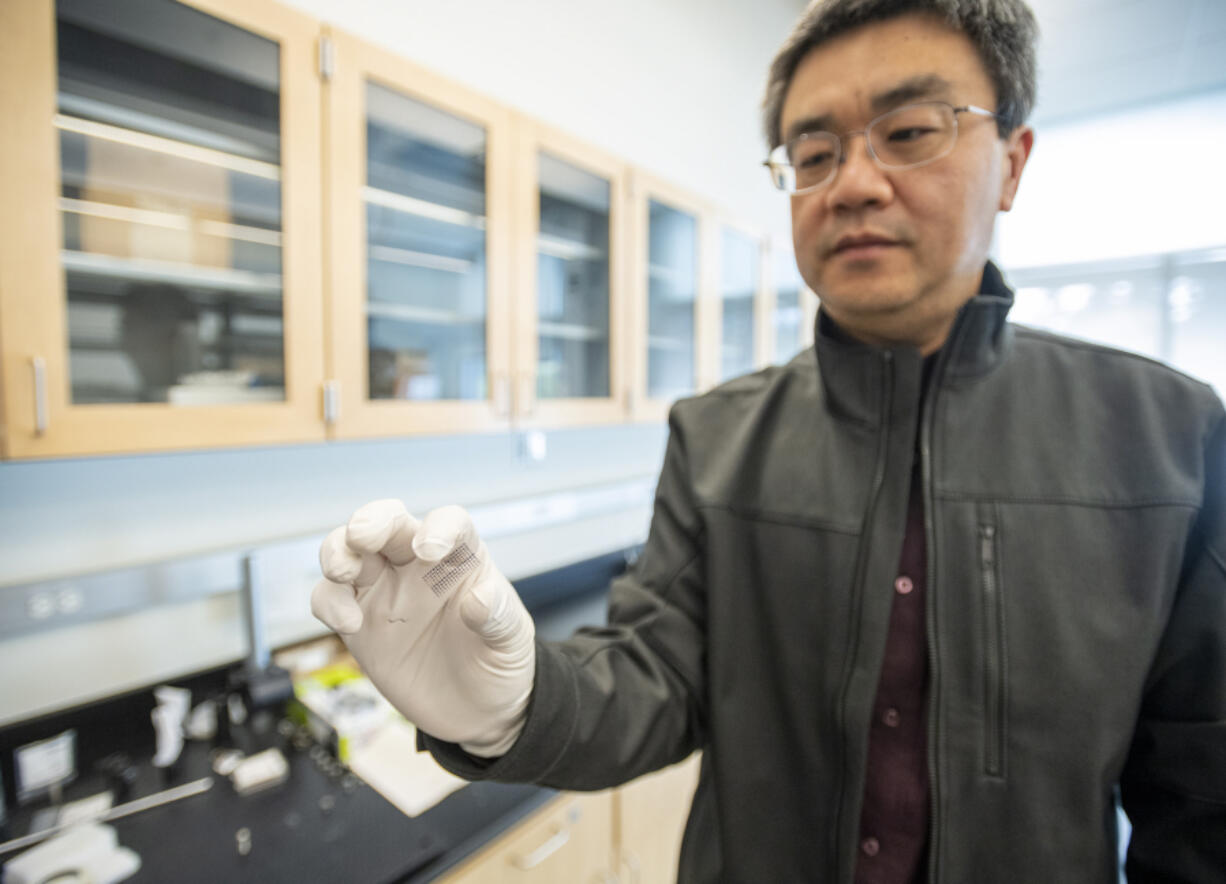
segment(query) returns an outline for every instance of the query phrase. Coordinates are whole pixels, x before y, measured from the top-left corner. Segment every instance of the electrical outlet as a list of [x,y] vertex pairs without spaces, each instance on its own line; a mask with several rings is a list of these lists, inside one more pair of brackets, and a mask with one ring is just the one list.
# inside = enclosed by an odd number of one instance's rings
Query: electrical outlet
[[537,430],[520,432],[518,443],[518,457],[520,462],[526,464],[538,464],[543,462],[547,455],[547,438],[544,432]]
[[26,610],[29,617],[35,620],[46,620],[55,614],[56,608],[54,597],[48,592],[38,592],[28,597],[26,601]]

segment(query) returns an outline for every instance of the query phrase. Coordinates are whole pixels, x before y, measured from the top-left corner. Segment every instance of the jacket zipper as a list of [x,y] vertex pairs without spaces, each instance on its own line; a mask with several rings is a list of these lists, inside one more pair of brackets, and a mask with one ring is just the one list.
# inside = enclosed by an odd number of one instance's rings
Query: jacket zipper
[[932,445],[935,409],[944,369],[952,343],[952,334],[942,348],[925,393],[920,432],[921,469],[926,553],[926,599],[925,612],[926,646],[929,673],[927,723],[927,763],[929,783],[929,835],[927,884],[939,884],[939,781],[937,775],[937,757],[938,703],[940,676],[935,644],[936,634],[938,589],[936,579],[936,551],[934,521],[934,499],[932,469]]
[[[893,395],[893,353],[887,350],[881,353],[883,377],[880,417],[881,431],[878,444],[873,483],[865,514],[853,585],[857,590],[852,609],[857,612],[857,621],[849,633],[857,643],[849,649],[845,667],[842,692],[837,710],[840,734],[846,733],[846,705],[852,670],[858,651],[859,622],[858,613],[865,589],[863,585],[866,575],[871,527],[884,479],[889,439],[889,411]],[[848,779],[845,773],[841,783],[839,807],[834,829],[836,840],[836,856],[842,858],[843,848],[841,833],[848,797]],[[847,772],[847,739],[842,740],[842,771]],[[850,875],[854,873],[854,849],[848,870]]]
[[984,768],[987,775],[998,778],[1003,776],[1004,707],[1003,701],[1004,685],[1003,652],[1003,630],[1002,626],[1003,608],[996,568],[996,530],[993,524],[980,524],[980,555],[983,583],[984,631],[985,645],[985,723]]

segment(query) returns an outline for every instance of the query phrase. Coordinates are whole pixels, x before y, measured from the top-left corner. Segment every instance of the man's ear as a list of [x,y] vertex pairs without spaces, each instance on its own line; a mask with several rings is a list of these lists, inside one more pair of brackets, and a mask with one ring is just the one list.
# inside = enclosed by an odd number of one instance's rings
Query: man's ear
[[999,211],[1009,211],[1013,204],[1022,173],[1032,149],[1034,140],[1034,130],[1026,126],[1018,126],[1007,138],[1005,144],[1005,156],[1002,165],[1002,181],[1000,202],[998,207]]

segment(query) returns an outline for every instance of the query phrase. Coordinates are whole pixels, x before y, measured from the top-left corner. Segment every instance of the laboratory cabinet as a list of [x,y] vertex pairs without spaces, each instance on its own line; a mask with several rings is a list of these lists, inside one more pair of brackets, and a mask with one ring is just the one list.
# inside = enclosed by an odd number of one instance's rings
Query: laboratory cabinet
[[758,369],[772,362],[774,325],[769,321],[775,309],[775,292],[769,281],[770,256],[767,240],[727,219],[718,221],[718,261],[716,290],[717,294],[712,311],[717,317],[714,323],[718,345],[711,351],[716,358],[707,371],[715,382],[722,382]]
[[505,427],[511,415],[512,206],[511,201],[512,128],[510,111],[396,55],[341,32],[325,29],[320,42],[325,69],[326,223],[328,346],[327,415],[333,436],[346,437],[472,431]]
[[326,237],[334,255],[328,276],[329,396],[335,396],[332,435],[345,437],[620,422],[624,417],[624,163],[566,135],[440,79],[405,60],[340,32],[324,36],[330,72],[326,89],[329,174],[325,197]]
[[516,424],[554,426],[616,422],[626,418],[629,403],[627,266],[628,262],[627,205],[628,167],[624,162],[551,127],[521,115],[515,119],[515,260],[516,264],[514,406]]
[[564,793],[439,880],[440,884],[502,884],[519,881],[543,884],[671,884],[676,880],[681,843],[699,773],[701,756],[697,753],[685,761],[641,777],[617,788],[596,793]]
[[3,455],[33,457],[323,439],[318,402],[322,366],[322,294],[317,264],[320,245],[320,92],[315,70],[317,23],[277,5],[236,0],[128,0],[103,4],[82,0],[11,0],[0,5],[0,165],[0,371],[3,383]]
[[609,791],[588,794],[565,793],[485,848],[457,869],[439,879],[439,884],[512,884],[519,881],[528,884],[605,884],[617,880],[612,875],[612,844],[610,838],[612,828],[613,798]]
[[663,419],[672,401],[769,362],[771,325],[761,237],[727,223],[709,202],[394,54],[269,0],[13,0],[0,4],[0,201],[10,209],[0,221],[0,457],[31,458],[320,441],[325,439],[471,432]]
[[659,771],[645,775],[615,790],[615,839],[616,880],[625,884],[675,884],[682,840],[698,779],[702,756],[696,753],[684,761]]
[[786,364],[802,350],[813,345],[818,301],[816,295],[806,287],[799,273],[790,241],[773,236],[769,241],[770,261],[769,308],[768,313],[771,330],[768,344],[771,354],[770,361],[776,364]]
[[715,248],[712,205],[654,176],[635,170],[631,179],[632,295],[629,309],[632,363],[630,415],[637,420],[663,420],[673,400],[702,391],[714,380],[707,368],[715,344],[714,277]]

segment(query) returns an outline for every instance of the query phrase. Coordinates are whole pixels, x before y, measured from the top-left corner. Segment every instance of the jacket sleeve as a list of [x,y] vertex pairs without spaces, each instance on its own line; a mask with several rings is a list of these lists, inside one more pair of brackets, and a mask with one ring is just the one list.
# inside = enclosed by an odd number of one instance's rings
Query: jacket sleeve
[[1206,482],[1202,507],[1191,534],[1172,612],[1149,678],[1132,746],[1121,780],[1122,802],[1134,828],[1125,867],[1130,884],[1153,882],[1195,884],[1226,881],[1226,423],[1218,405],[1218,417],[1206,451]]
[[610,590],[608,627],[582,629],[563,642],[537,644],[535,681],[524,730],[507,754],[492,760],[475,759],[456,746],[422,734],[418,744],[429,749],[442,766],[464,778],[536,783],[561,789],[592,790],[613,786],[682,759],[702,744],[705,700],[705,601],[703,535],[675,405],[670,417],[670,432],[645,549],[629,573],[614,580]]

